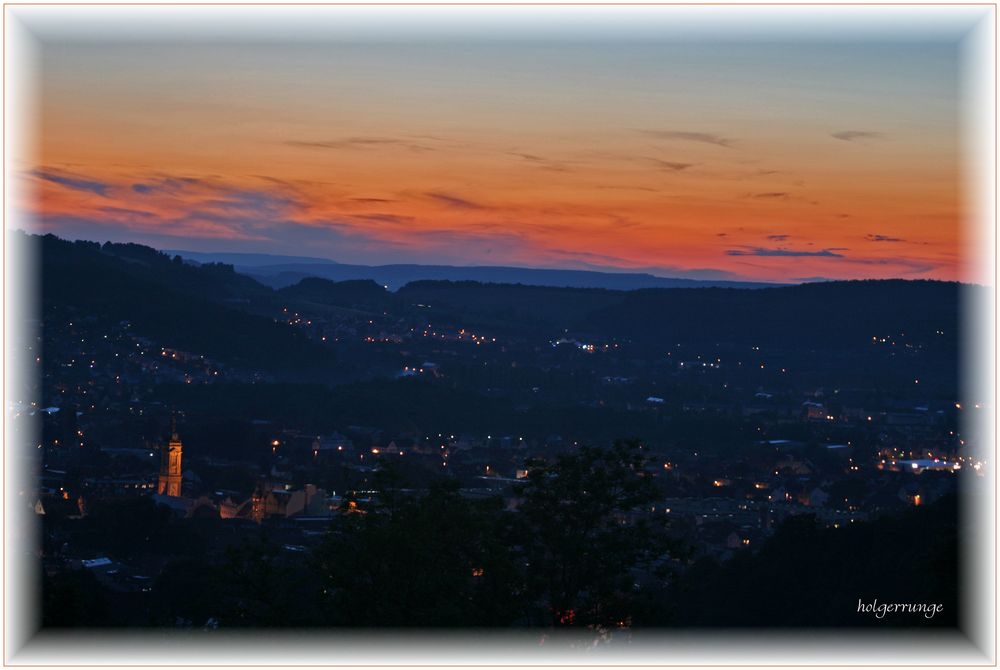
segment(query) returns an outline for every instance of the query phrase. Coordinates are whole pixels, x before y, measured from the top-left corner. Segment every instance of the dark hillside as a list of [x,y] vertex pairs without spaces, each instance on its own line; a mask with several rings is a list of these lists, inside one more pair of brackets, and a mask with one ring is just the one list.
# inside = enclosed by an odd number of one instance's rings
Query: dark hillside
[[138,245],[99,245],[95,243],[63,241],[53,236],[32,237],[16,234],[8,237],[11,253],[27,256],[41,254],[42,307],[45,313],[78,314],[112,325],[128,320],[134,332],[180,350],[197,352],[223,362],[281,374],[330,374],[335,370],[334,353],[313,343],[285,324],[245,311],[253,300],[267,299],[270,290],[224,266],[190,266]]

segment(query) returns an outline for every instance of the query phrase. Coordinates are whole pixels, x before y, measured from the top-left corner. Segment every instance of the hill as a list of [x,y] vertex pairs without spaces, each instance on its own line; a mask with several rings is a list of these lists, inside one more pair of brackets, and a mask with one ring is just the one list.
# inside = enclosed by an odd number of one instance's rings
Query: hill
[[333,352],[314,343],[289,326],[254,311],[266,308],[275,298],[272,290],[222,264],[192,266],[142,245],[65,241],[49,234],[42,237],[13,233],[7,236],[8,253],[24,258],[40,258],[41,308],[46,320],[58,314],[79,314],[112,325],[128,320],[135,332],[181,350],[197,352],[229,364],[264,370],[279,375],[333,373],[336,363]]
[[[635,360],[660,361],[668,351],[684,345],[684,352],[783,350],[782,361],[793,361],[800,369],[830,367],[823,357],[838,351],[842,365],[870,375],[881,374],[867,364],[878,345],[888,347],[886,357],[901,361],[918,354],[926,368],[944,380],[952,378],[958,367],[960,305],[970,294],[987,289],[950,282],[897,280],[832,282],[756,289],[710,287],[621,290],[441,280],[412,281],[394,293],[372,280],[335,281],[309,276],[277,291],[223,263],[194,264],[140,245],[65,241],[50,235],[39,237],[14,232],[7,237],[12,254],[41,257],[42,303],[46,310],[67,308],[111,322],[130,321],[136,332],[178,349],[198,352],[224,362],[272,372],[288,379],[336,381],[347,367],[338,365],[336,351],[355,364],[355,373],[393,368],[399,359],[391,351],[372,348],[348,354],[353,335],[333,348],[285,322],[285,313],[320,319],[330,327],[356,328],[380,321],[374,328],[407,330],[421,323],[437,323],[507,334],[535,346],[569,336],[630,344],[629,353]],[[898,374],[912,374],[901,363]]]
[[429,305],[436,311],[460,314],[480,320],[501,320],[528,328],[565,329],[653,345],[668,343],[719,343],[784,347],[796,349],[839,349],[870,346],[873,337],[901,336],[911,343],[927,343],[957,349],[959,307],[966,294],[986,289],[951,282],[892,280],[868,280],[821,283],[753,290],[715,288],[618,291],[487,284],[472,282],[415,282],[402,288],[397,294],[408,302]]
[[292,285],[307,277],[319,277],[334,281],[357,280],[371,280],[394,291],[409,283],[424,280],[471,281],[486,283],[519,284],[571,288],[601,288],[619,290],[632,290],[642,288],[685,288],[706,287],[761,288],[777,285],[765,283],[719,280],[703,280],[663,277],[646,273],[548,269],[495,266],[463,266],[396,264],[374,266],[338,263],[330,260],[260,254],[227,254],[194,252],[178,250],[166,252],[200,263],[219,262],[232,263],[237,270],[253,276],[263,283],[278,288]]

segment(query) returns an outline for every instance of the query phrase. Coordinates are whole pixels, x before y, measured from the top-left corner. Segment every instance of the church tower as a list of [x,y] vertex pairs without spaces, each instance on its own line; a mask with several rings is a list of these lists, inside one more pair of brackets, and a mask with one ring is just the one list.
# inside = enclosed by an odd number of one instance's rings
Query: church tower
[[171,423],[171,437],[167,449],[162,451],[161,466],[158,483],[157,492],[170,497],[180,497],[182,476],[181,464],[182,454],[182,445],[176,429],[176,419],[172,416]]

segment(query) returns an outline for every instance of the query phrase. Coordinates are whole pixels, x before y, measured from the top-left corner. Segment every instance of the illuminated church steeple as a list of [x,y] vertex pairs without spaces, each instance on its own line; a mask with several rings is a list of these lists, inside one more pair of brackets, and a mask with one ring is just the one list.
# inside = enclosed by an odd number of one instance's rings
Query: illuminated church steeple
[[182,454],[182,444],[178,436],[175,417],[171,417],[171,437],[167,448],[161,452],[161,467],[158,484],[157,492],[172,497],[181,497],[182,472],[181,468]]

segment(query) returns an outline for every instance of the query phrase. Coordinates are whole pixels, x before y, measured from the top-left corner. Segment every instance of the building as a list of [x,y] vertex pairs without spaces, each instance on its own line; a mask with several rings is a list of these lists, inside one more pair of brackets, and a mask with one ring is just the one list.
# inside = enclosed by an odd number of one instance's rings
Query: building
[[161,467],[156,493],[170,497],[181,497],[182,472],[181,467],[183,446],[176,429],[176,420],[172,418],[171,425],[171,437],[167,449],[162,452]]
[[[308,483],[301,489],[293,489],[289,486],[280,487],[262,479],[250,497],[249,504],[245,501],[235,513],[236,517],[246,517],[260,523],[266,518],[277,517],[289,518],[294,516],[327,517],[332,514],[331,504],[326,491]],[[223,511],[224,519],[231,511]]]
[[99,477],[86,478],[82,480],[82,487],[88,497],[108,498],[117,497],[135,497],[149,494],[156,486],[151,475],[139,476]]

